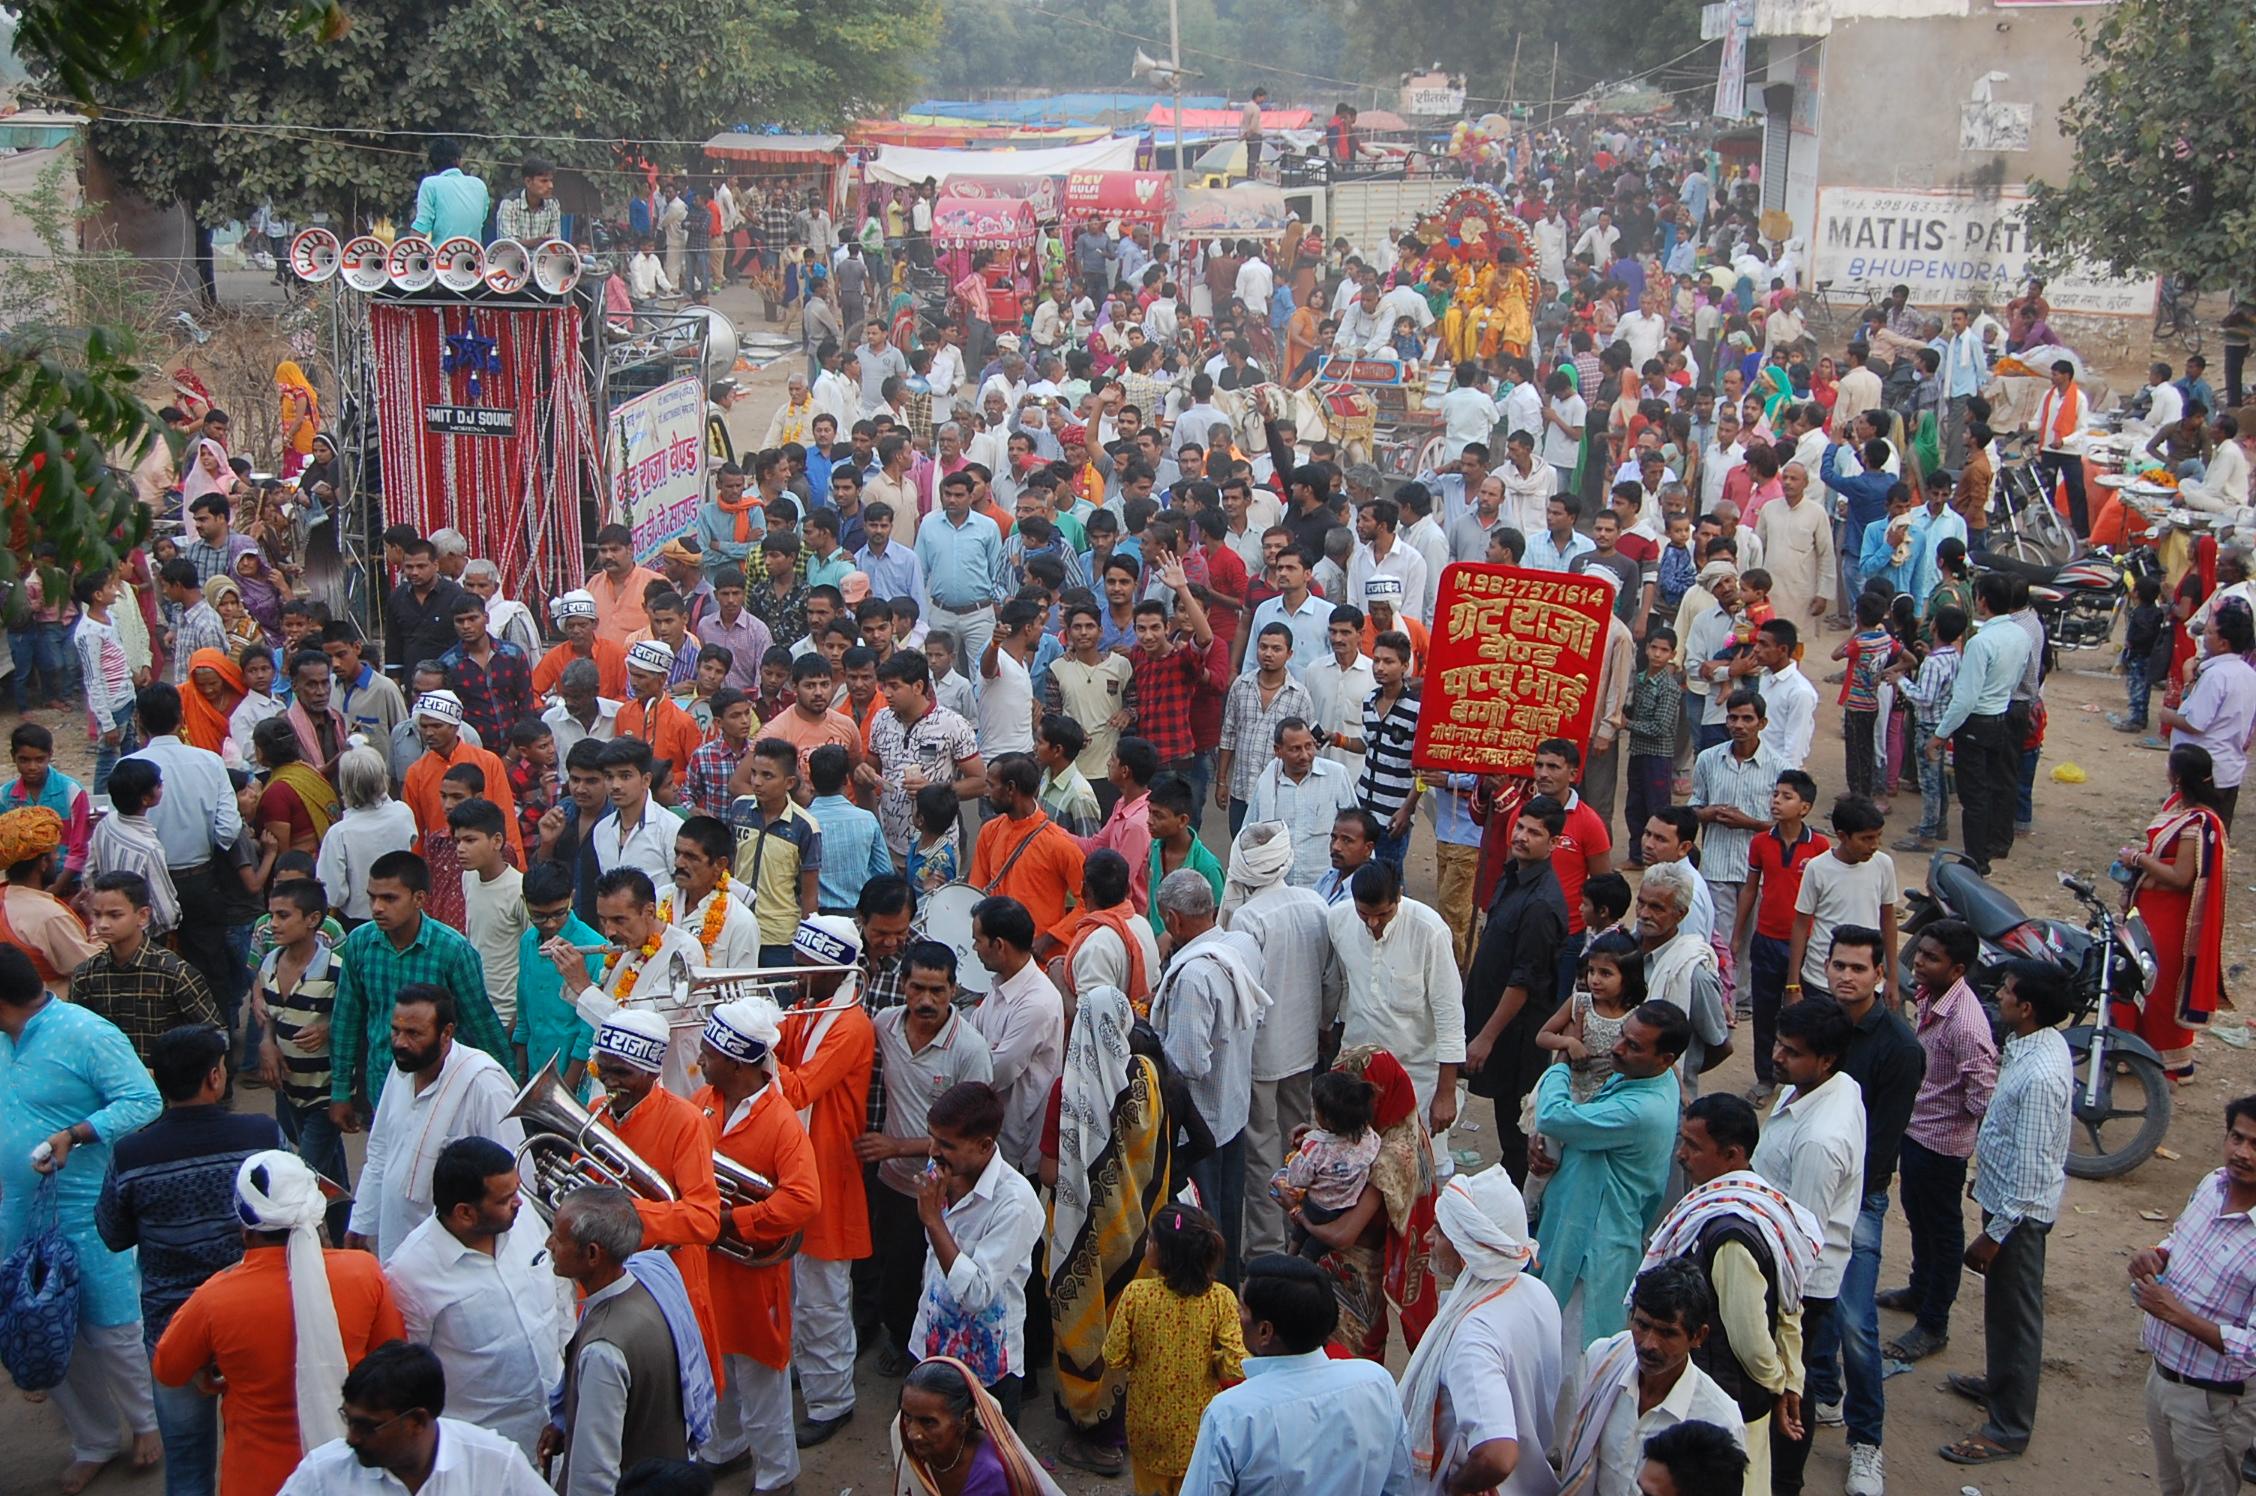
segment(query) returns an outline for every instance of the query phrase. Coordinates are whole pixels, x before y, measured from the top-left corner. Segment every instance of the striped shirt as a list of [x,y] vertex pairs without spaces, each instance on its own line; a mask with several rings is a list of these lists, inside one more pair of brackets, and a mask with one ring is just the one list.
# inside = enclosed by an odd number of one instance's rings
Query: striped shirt
[[275,986],[283,952],[277,947],[266,954],[257,972],[260,994],[284,1064],[284,1093],[291,1106],[299,1109],[328,1104],[331,1098],[331,1061],[326,1044],[317,1055],[303,1052],[291,1042],[315,1022],[328,1023],[335,1001],[339,965],[328,940],[317,938],[315,953],[292,992],[285,996]]
[[1379,709],[1382,692],[1375,689],[1365,701],[1362,716],[1364,763],[1356,785],[1358,802],[1385,823],[1411,798],[1415,785],[1412,754],[1419,709],[1419,697],[1405,689],[1383,714]]
[[2178,1375],[2212,1381],[2242,1381],[2256,1375],[2256,1257],[2256,1221],[2247,1210],[2229,1212],[2225,1170],[2218,1169],[2198,1185],[2167,1237],[2158,1245],[2168,1255],[2165,1283],[2191,1312],[2217,1322],[2225,1351],[2217,1352],[2187,1332],[2147,1315],[2140,1340],[2158,1364]]
[[1225,699],[1219,747],[1234,751],[1228,792],[1233,799],[1251,802],[1256,781],[1273,757],[1276,724],[1291,716],[1311,723],[1315,715],[1315,703],[1307,688],[1287,674],[1265,706],[1262,701],[1262,686],[1258,674],[1242,674],[1232,681]]

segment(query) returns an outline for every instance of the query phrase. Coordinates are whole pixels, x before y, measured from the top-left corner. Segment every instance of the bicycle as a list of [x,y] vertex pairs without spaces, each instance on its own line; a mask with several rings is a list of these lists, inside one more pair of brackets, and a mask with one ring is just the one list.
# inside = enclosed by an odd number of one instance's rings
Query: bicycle
[[2202,351],[2203,333],[2198,314],[2200,291],[2176,276],[2164,276],[2160,282],[2152,338],[2157,343],[2178,342],[2188,354],[2198,354]]
[[[1844,318],[1849,332],[1861,324],[1868,313],[1883,309],[1878,285],[1871,283],[1835,289],[1840,284],[1832,279],[1812,282],[1811,323],[1822,322],[1828,336],[1839,336],[1844,330]],[[1860,289],[1863,294],[1862,303],[1857,302],[1856,294]]]

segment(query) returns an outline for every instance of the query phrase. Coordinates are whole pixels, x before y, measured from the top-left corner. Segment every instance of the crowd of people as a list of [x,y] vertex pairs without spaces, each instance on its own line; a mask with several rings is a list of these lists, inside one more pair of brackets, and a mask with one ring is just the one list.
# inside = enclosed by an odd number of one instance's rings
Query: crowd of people
[[[690,531],[642,558],[624,525],[603,528],[583,587],[526,599],[452,532],[385,531],[381,647],[283,559],[257,607],[240,581],[278,537],[235,473],[223,413],[183,414],[182,535],[40,601],[73,641],[95,764],[89,787],[56,767],[56,731],[22,720],[0,804],[0,1249],[54,1230],[80,1264],[76,1340],[53,1400],[71,1439],[70,1493],[113,1461],[165,1465],[168,1496],[406,1490],[671,1494],[735,1469],[780,1492],[883,1377],[898,1490],[1023,1496],[1057,1487],[1019,1432],[1046,1382],[1064,1464],[1148,1491],[1799,1493],[1821,1429],[1845,1427],[1848,1496],[1882,1493],[1886,1365],[1943,1351],[1963,1266],[1984,1277],[1985,1375],[1952,1377],[1984,1419],[1938,1454],[1968,1467],[2017,1458],[2035,1436],[2046,1262],[2068,1159],[2071,993],[2048,965],[2009,962],[1992,1024],[1971,984],[1980,942],[1955,920],[1899,938],[1891,797],[1920,796],[1902,852],[1953,842],[1984,872],[2029,828],[2044,721],[2043,630],[2013,575],[1980,571],[1987,406],[1944,348],[1883,312],[1832,376],[1794,308],[1794,245],[1765,260],[1748,209],[1686,143],[1599,137],[1583,155],[1531,152],[1502,181],[1535,231],[1541,315],[1426,333],[1458,340],[1438,467],[1399,485],[1299,432],[1261,390],[1315,306],[1431,304],[1415,240],[1335,260],[1314,228],[1288,250],[1241,244],[1205,300],[1178,306],[1166,247],[1104,236],[1075,265],[1095,315],[1000,327],[975,281],[936,347],[897,348],[882,317],[819,345],[759,444],[737,444],[731,384],[713,389],[713,489]],[[2212,553],[2133,629],[2178,653],[2167,802],[2121,865],[2160,957],[2140,1027],[2181,1068],[2221,995],[2225,847],[2256,698],[2246,563]],[[1464,560],[1591,574],[1614,587],[1592,737],[1543,741],[1526,781],[1421,774],[1411,756],[1442,569]],[[2224,1164],[2131,1272],[2154,1366],[2146,1404],[2164,1491],[2227,1492],[2255,1435],[2243,1222],[2256,1197],[2256,1099],[2229,1108]],[[1844,780],[1819,788],[1816,659],[1835,623]],[[1913,1241],[1903,1286],[1883,1288],[1882,1229],[1896,1192]],[[1744,1096],[1702,1085],[1739,1048],[1754,1060]],[[1701,257],[1758,265],[1718,298]]]

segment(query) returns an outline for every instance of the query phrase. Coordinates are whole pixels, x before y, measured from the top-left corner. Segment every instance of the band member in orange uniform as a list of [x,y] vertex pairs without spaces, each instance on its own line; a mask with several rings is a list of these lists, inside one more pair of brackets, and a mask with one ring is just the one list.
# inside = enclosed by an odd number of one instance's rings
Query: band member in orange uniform
[[652,1167],[677,1193],[672,1202],[635,1198],[644,1229],[643,1248],[668,1248],[686,1286],[717,1386],[723,1376],[722,1345],[718,1334],[708,1249],[721,1233],[720,1199],[714,1175],[712,1137],[698,1105],[658,1085],[671,1033],[666,1020],[645,1009],[623,1008],[606,1018],[597,1032],[591,1052],[591,1068],[605,1090],[602,1120],[634,1154]]
[[[721,1217],[722,1240],[762,1251],[777,1247],[814,1220],[823,1202],[812,1143],[774,1075],[774,1051],[780,1038],[780,1010],[765,997],[747,997],[722,1004],[710,1014],[703,1033],[702,1070],[708,1083],[693,1100],[703,1113],[710,1145],[773,1185],[762,1201],[730,1207]],[[714,1301],[721,1327],[727,1381],[717,1407],[714,1436],[702,1453],[707,1462],[726,1468],[749,1456],[755,1493],[790,1487],[799,1473],[788,1371],[792,1357],[791,1276],[787,1262],[755,1268],[716,1253],[711,1266]]]
[[[810,1226],[793,1270],[796,1363],[807,1416],[796,1432],[800,1448],[822,1443],[850,1418],[854,1409],[853,1364],[857,1347],[852,1311],[851,1265],[872,1251],[862,1163],[854,1150],[855,1139],[868,1130],[868,1104],[875,1050],[875,1028],[858,997],[859,974],[833,970],[801,976],[802,1000],[789,1018],[777,1050],[779,1080],[786,1099],[806,1119],[821,1185],[823,1210]],[[861,958],[861,937],[852,919],[818,913],[801,919],[791,944],[798,965],[850,967]]]

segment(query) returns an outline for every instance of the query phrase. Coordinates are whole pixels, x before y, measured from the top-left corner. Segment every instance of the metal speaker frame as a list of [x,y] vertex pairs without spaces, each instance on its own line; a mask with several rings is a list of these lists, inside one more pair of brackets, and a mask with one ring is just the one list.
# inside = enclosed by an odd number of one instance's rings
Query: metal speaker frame
[[535,287],[544,294],[560,298],[569,294],[578,284],[584,272],[584,265],[578,250],[566,240],[551,239],[541,243],[532,253],[532,276]]
[[372,294],[390,284],[389,251],[382,241],[372,236],[359,236],[346,243],[341,251],[339,273],[344,285],[355,291]]
[[412,293],[429,289],[436,282],[437,272],[435,248],[428,239],[413,234],[396,239],[391,249],[387,265],[390,282],[397,289]]
[[289,261],[292,272],[302,281],[312,284],[328,281],[338,273],[342,260],[342,247],[335,233],[325,227],[306,228],[293,238],[289,252]]
[[486,247],[484,254],[484,280],[489,289],[500,295],[515,295],[532,282],[532,254],[523,243],[513,238],[503,238]]
[[466,294],[484,285],[485,258],[483,248],[475,239],[458,235],[438,245],[435,252],[436,282],[442,289],[460,294]]

